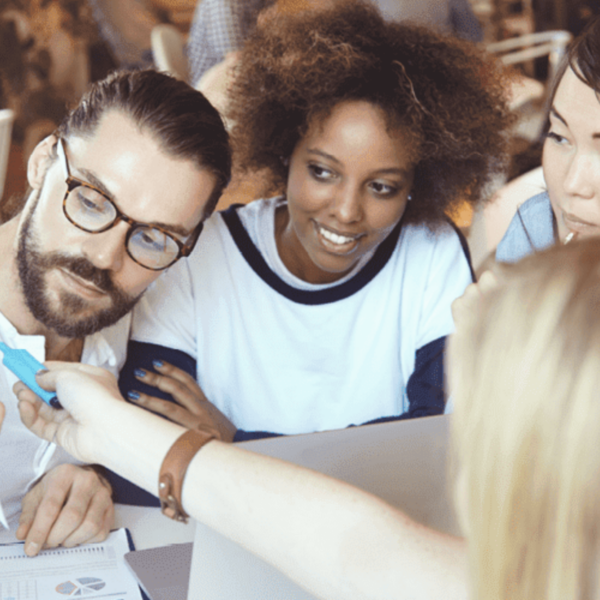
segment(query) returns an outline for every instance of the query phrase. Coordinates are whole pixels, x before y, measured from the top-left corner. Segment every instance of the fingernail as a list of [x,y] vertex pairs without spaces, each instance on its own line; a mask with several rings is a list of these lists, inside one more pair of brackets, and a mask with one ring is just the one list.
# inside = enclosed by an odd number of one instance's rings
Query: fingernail
[[40,369],[36,372],[36,376],[42,375],[48,372],[48,369],[44,368],[41,369]]
[[162,360],[156,359],[152,363],[154,367],[159,368],[163,367],[164,364]]
[[33,556],[37,554],[39,549],[39,545],[37,543],[33,542],[29,542],[25,547],[25,553],[29,556]]
[[127,393],[129,399],[134,400],[138,400],[140,396],[139,392],[132,390]]
[[134,371],[134,375],[137,377],[142,378],[144,378],[146,374],[146,371],[142,369],[138,368],[137,367]]

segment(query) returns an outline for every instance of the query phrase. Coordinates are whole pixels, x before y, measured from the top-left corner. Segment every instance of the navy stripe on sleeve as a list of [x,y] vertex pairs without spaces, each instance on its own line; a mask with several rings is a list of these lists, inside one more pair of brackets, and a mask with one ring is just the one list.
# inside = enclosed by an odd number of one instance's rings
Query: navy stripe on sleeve
[[[152,362],[156,359],[163,360],[181,369],[196,378],[196,361],[191,357],[182,351],[153,344],[131,341],[128,343],[127,359],[120,373],[119,380],[119,389],[126,400],[128,391],[135,390],[160,398],[173,401],[172,396],[156,388],[143,383],[135,378],[134,372],[137,367],[154,373]],[[113,487],[114,501],[119,503],[143,506],[160,506],[158,498],[112,471],[107,470],[107,478]]]

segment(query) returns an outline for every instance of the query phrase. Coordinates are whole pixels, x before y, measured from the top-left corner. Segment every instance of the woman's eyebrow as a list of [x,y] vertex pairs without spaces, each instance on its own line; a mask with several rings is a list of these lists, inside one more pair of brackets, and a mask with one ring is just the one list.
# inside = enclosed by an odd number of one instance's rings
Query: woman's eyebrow
[[[567,122],[565,118],[558,112],[554,106],[550,108],[550,113],[563,123],[566,127],[569,127]],[[594,132],[590,134],[593,140],[594,139],[600,139],[600,132]]]
[[[409,171],[405,169],[400,168],[396,167],[391,167],[387,168],[376,169],[376,173],[381,173],[398,174],[404,176],[408,175]],[[309,149],[306,151],[310,154],[314,154],[328,159],[338,164],[342,164],[340,160],[333,156],[321,150],[317,149]]]
[[327,153],[321,150],[317,149],[308,149],[308,153],[310,154],[314,154],[328,159],[338,164],[341,164],[341,161],[334,156]]
[[557,119],[561,121],[564,125],[568,127],[567,121],[566,120],[558,111],[553,105],[550,110],[551,115],[555,116]]

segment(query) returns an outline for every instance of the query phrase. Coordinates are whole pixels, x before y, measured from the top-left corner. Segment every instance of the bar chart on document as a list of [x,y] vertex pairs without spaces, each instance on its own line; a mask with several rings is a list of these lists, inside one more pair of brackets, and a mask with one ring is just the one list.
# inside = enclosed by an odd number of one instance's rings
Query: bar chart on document
[[108,598],[112,600],[141,600],[141,595],[135,581],[124,564],[123,555],[130,550],[125,530],[122,529],[111,533],[104,543],[88,544],[73,548],[59,548],[42,551],[37,557],[30,558],[25,555],[22,542],[0,546],[0,600],[54,600]]

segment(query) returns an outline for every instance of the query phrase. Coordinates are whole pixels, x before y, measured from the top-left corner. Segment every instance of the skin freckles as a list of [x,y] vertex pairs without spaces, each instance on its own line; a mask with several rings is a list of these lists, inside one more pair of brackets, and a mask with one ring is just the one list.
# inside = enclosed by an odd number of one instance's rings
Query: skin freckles
[[382,110],[366,101],[349,101],[337,105],[325,120],[313,123],[305,137],[300,140],[290,158],[287,192],[287,207],[281,207],[276,217],[276,242],[282,262],[296,276],[310,283],[330,283],[341,278],[354,267],[363,256],[376,248],[389,234],[403,215],[412,184],[415,162],[409,136],[400,128],[389,130]]

